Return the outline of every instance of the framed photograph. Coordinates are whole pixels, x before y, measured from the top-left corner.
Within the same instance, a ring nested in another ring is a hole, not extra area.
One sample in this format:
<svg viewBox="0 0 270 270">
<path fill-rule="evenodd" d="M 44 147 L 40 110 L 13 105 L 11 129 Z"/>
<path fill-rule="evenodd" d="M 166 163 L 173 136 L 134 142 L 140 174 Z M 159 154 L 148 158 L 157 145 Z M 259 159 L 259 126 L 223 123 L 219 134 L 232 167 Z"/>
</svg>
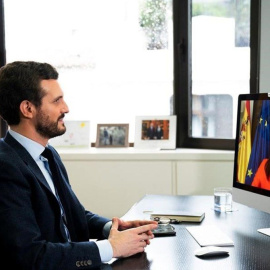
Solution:
<svg viewBox="0 0 270 270">
<path fill-rule="evenodd" d="M 66 120 L 65 123 L 66 128 L 66 132 L 63 135 L 50 139 L 50 144 L 54 146 L 56 148 L 86 148 L 90 147 L 90 121 L 78 121 Z"/>
<path fill-rule="evenodd" d="M 144 148 L 167 149 L 176 149 L 176 118 L 175 114 L 170 116 L 137 116 L 135 126 L 135 137 L 134 148 Z"/>
<path fill-rule="evenodd" d="M 129 124 L 98 124 L 97 126 L 97 130 L 96 147 L 127 147 L 129 146 L 128 142 L 129 128 Z"/>
</svg>

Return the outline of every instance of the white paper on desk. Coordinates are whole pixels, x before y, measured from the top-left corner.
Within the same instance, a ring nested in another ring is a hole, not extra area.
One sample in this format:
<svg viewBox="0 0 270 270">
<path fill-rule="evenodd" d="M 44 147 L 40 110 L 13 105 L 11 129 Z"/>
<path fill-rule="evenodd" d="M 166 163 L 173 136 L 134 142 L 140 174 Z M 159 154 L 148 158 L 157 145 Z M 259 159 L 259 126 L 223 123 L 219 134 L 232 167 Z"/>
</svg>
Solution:
<svg viewBox="0 0 270 270">
<path fill-rule="evenodd" d="M 190 226 L 186 227 L 186 228 L 193 237 L 199 244 L 201 246 L 219 246 L 223 247 L 228 246 L 234 246 L 234 243 L 231 238 L 226 235 L 222 230 L 217 227 L 213 225 L 205 225 L 203 226 Z"/>
<path fill-rule="evenodd" d="M 268 236 L 270 236 L 270 228 L 261 228 L 263 229 L 258 229 L 257 231 Z"/>
</svg>

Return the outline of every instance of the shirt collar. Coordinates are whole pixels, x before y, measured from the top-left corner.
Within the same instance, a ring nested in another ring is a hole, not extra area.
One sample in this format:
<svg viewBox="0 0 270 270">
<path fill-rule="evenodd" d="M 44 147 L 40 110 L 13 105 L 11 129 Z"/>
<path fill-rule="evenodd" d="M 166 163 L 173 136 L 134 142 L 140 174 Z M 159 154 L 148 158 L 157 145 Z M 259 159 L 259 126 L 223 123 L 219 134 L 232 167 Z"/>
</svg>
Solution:
<svg viewBox="0 0 270 270">
<path fill-rule="evenodd" d="M 12 130 L 9 130 L 10 135 L 20 143 L 29 153 L 35 161 L 39 160 L 40 158 L 41 153 L 44 151 L 45 147 L 38 143 L 16 132 Z"/>
</svg>

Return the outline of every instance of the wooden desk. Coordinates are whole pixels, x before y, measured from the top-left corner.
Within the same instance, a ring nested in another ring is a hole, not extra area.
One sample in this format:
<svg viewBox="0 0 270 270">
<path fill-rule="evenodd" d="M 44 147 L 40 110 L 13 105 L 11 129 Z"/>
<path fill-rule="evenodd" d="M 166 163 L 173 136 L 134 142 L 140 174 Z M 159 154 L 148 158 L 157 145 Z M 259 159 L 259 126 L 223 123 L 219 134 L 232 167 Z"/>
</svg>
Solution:
<svg viewBox="0 0 270 270">
<path fill-rule="evenodd" d="M 227 213 L 218 213 L 213 210 L 213 196 L 186 196 L 146 195 L 136 204 L 129 210 L 123 218 L 128 220 L 133 219 L 142 219 L 149 218 L 149 214 L 144 213 L 145 211 L 169 209 L 174 210 L 178 210 L 205 211 L 205 219 L 200 223 L 184 223 L 174 226 L 176 230 L 176 236 L 154 238 L 146 249 L 145 253 L 135 255 L 129 258 L 121 259 L 116 261 L 111 264 L 112 270 L 187 270 L 208 269 L 227 270 L 251 270 L 270 269 L 270 237 L 257 232 L 257 229 L 262 228 L 270 227 L 270 215 L 266 213 L 247 207 L 243 205 L 234 203 L 238 211 Z M 199 258 L 194 255 L 194 251 L 201 247 L 186 229 L 186 226 L 201 226 L 214 224 L 227 234 L 234 241 L 235 247 L 226 247 L 229 251 L 229 255 L 220 257 Z"/>
</svg>

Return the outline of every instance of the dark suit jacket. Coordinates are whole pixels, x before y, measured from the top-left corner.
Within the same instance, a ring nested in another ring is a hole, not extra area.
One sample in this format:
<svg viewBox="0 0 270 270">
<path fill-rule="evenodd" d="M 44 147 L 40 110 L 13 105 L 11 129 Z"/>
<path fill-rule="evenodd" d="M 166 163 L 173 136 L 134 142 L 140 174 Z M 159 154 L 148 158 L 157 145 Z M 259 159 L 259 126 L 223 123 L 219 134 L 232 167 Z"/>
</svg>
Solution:
<svg viewBox="0 0 270 270">
<path fill-rule="evenodd" d="M 67 173 L 56 150 L 52 147 L 55 160 L 62 175 L 63 181 L 56 184 L 57 189 L 66 214 L 68 227 L 71 237 L 71 242 L 68 242 L 63 226 L 59 205 L 54 195 L 51 191 L 41 171 L 26 149 L 20 144 L 8 133 L 6 138 L 0 140 L 0 246 L 2 251 L 0 253 L 0 269 L 6 269 L 15 268 L 28 270 L 32 269 L 45 270 L 57 270 L 90 269 L 101 264 L 101 261 L 98 249 L 94 242 L 89 242 L 89 239 L 103 239 L 102 231 L 105 224 L 109 220 L 85 210 L 72 190 L 69 182 Z"/>
<path fill-rule="evenodd" d="M 156 132 L 155 128 L 150 128 L 150 126 L 147 130 L 147 137 L 150 139 L 154 139 Z"/>
</svg>

